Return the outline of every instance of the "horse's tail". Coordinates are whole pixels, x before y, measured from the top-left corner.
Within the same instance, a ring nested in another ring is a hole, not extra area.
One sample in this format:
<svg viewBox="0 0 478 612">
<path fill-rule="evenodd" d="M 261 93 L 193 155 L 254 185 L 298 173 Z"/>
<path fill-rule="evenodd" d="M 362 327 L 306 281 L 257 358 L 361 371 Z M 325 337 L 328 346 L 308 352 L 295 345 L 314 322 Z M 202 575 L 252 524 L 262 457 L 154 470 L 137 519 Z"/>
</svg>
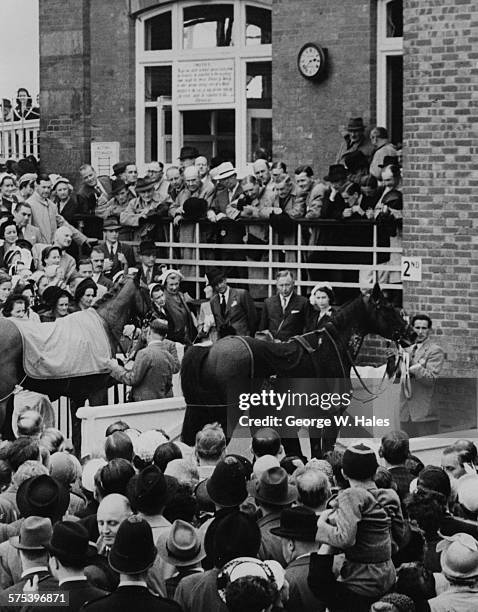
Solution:
<svg viewBox="0 0 478 612">
<path fill-rule="evenodd" d="M 181 366 L 181 387 L 186 404 L 205 404 L 210 403 L 208 395 L 210 395 L 203 383 L 204 379 L 203 370 L 205 361 L 209 355 L 210 347 L 198 346 L 191 346 L 185 351 Z M 208 387 L 211 388 L 210 380 Z"/>
</svg>

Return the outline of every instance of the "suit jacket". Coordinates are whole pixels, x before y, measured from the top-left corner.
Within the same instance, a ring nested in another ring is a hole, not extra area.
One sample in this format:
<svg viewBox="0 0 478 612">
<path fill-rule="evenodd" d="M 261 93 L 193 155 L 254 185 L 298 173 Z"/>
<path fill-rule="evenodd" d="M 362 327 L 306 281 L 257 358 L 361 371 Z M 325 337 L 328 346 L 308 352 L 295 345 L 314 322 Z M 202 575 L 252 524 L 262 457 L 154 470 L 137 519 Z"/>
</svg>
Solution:
<svg viewBox="0 0 478 612">
<path fill-rule="evenodd" d="M 436 418 L 436 413 L 432 404 L 432 398 L 436 379 L 439 375 L 443 366 L 445 358 L 445 353 L 441 347 L 428 338 L 414 350 L 415 344 L 407 348 L 407 352 L 411 355 L 410 366 L 419 365 L 412 377 L 411 383 L 412 395 L 408 400 L 404 394 L 402 388 L 400 398 L 400 417 L 401 421 L 408 421 L 409 417 L 413 421 L 425 421 L 431 418 Z"/>
<path fill-rule="evenodd" d="M 112 259 L 113 263 L 112 269 L 108 272 L 104 272 L 106 277 L 112 279 L 116 273 L 123 269 L 123 265 L 119 262 L 118 257 L 118 253 L 122 253 L 124 254 L 128 264 L 128 267 L 135 267 L 135 259 L 134 252 L 132 247 L 121 242 L 118 242 L 116 252 Z M 99 245 L 105 254 L 105 258 L 111 259 L 111 254 L 108 247 L 103 240 Z"/>
<path fill-rule="evenodd" d="M 78 200 L 80 212 L 87 214 L 95 214 L 97 204 L 99 200 L 109 200 L 111 196 L 112 187 L 110 178 L 106 176 L 99 176 L 98 180 L 106 192 L 107 196 L 106 198 L 103 193 L 98 196 L 95 191 L 95 188 L 84 183 L 80 188 L 78 192 Z"/>
<path fill-rule="evenodd" d="M 280 537 L 270 532 L 271 527 L 272 528 L 280 527 L 280 512 L 276 512 L 262 517 L 257 521 L 261 534 L 261 545 L 257 556 L 259 559 L 264 560 L 272 559 L 278 562 L 284 567 L 287 565 L 282 553 L 282 541 Z"/>
<path fill-rule="evenodd" d="M 157 282 L 163 271 L 160 264 L 154 263 L 153 265 L 151 277 L 150 279 L 147 279 L 145 274 L 144 269 L 141 263 L 137 264 L 137 266 L 141 271 L 141 280 L 148 284 L 152 283 Z"/>
<path fill-rule="evenodd" d="M 219 595 L 217 585 L 218 569 L 214 568 L 201 574 L 194 574 L 185 577 L 180 581 L 176 590 L 174 598 L 180 605 L 184 612 L 195 612 L 199 611 L 204 612 L 227 612 L 226 604 L 222 600 Z"/>
<path fill-rule="evenodd" d="M 56 199 L 55 202 L 57 205 L 59 213 L 70 223 L 73 224 L 76 220 L 75 215 L 83 213 L 82 207 L 77 197 L 73 192 L 71 194 L 68 200 L 60 211 L 60 204 Z"/>
<path fill-rule="evenodd" d="M 33 245 L 41 242 L 41 233 L 39 229 L 33 225 L 28 224 L 22 229 L 17 229 L 19 238 L 23 238 L 29 242 Z"/>
<path fill-rule="evenodd" d="M 117 590 L 110 594 L 85 604 L 82 606 L 81 610 L 92 612 L 131 612 L 131 610 L 141 610 L 141 612 L 181 612 L 181 607 L 174 601 L 166 599 L 154 594 L 143 586 L 126 586 L 119 586 Z"/>
<path fill-rule="evenodd" d="M 289 586 L 289 598 L 287 602 L 287 612 L 324 612 L 326 608 L 325 604 L 315 597 L 308 584 L 307 579 L 309 571 L 310 554 L 293 560 L 286 568 L 285 576 Z"/>
<path fill-rule="evenodd" d="M 133 401 L 141 401 L 168 397 L 172 397 L 172 376 L 179 371 L 179 365 L 167 351 L 157 343 L 151 343 L 144 349 L 138 351 L 132 370 L 128 371 L 121 366 L 115 366 L 112 370 L 111 374 L 117 380 L 132 387 L 131 396 Z"/>
<path fill-rule="evenodd" d="M 95 281 L 97 285 L 101 285 L 107 289 L 108 290 L 112 289 L 113 284 L 111 280 L 103 273 L 101 273 L 97 281 Z"/>
<path fill-rule="evenodd" d="M 215 319 L 216 327 L 220 333 L 221 329 L 227 326 L 231 326 L 236 330 L 236 334 L 242 336 L 253 336 L 257 327 L 257 315 L 254 303 L 248 291 L 244 289 L 230 288 L 224 317 L 221 311 L 219 294 L 215 294 L 211 299 L 211 309 Z"/>
<path fill-rule="evenodd" d="M 87 581 L 83 580 L 67 581 L 60 586 L 57 585 L 54 591 L 68 593 L 68 612 L 77 612 L 85 604 L 93 601 L 101 597 L 106 597 L 109 593 L 92 585 Z M 56 612 L 58 608 L 56 607 L 42 607 L 47 612 Z M 23 612 L 30 611 L 34 612 L 35 608 L 26 606 L 28 607 L 23 608 Z"/>
<path fill-rule="evenodd" d="M 259 327 L 260 330 L 268 329 L 277 340 L 286 341 L 292 337 L 304 333 L 309 307 L 308 301 L 305 297 L 299 296 L 294 292 L 290 298 L 284 314 L 283 314 L 280 296 L 276 295 L 265 300 Z"/>
<path fill-rule="evenodd" d="M 22 593 L 24 587 L 27 582 L 32 580 L 35 575 L 38 575 L 39 580 L 38 585 L 38 592 L 51 591 L 58 591 L 58 580 L 52 576 L 47 568 L 43 570 L 33 572 L 22 578 L 13 585 L 9 587 L 2 592 L 2 598 L 4 601 L 8 601 L 8 594 Z M 0 607 L 2 612 L 16 612 L 20 608 L 12 606 L 3 605 Z M 34 606 L 22 606 L 22 610 L 34 610 Z M 69 611 L 72 608 L 68 607 Z M 51 608 L 54 610 L 57 608 Z"/>
</svg>

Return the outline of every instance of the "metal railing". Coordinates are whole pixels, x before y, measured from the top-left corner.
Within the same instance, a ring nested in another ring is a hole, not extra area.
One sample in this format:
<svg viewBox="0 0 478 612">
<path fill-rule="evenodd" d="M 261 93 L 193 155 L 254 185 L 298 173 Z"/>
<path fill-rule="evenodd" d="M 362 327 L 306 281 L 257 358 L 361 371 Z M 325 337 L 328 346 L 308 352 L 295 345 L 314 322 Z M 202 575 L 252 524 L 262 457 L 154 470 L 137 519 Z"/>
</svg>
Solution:
<svg viewBox="0 0 478 612">
<path fill-rule="evenodd" d="M 0 119 L 0 157 L 7 159 L 13 159 L 17 160 L 32 155 L 39 159 L 39 142 L 40 120 L 36 119 L 31 120 L 5 121 Z"/>
<path fill-rule="evenodd" d="M 289 269 L 295 272 L 297 287 L 306 289 L 314 286 L 321 280 L 321 270 L 324 277 L 336 276 L 338 280 L 327 280 L 332 286 L 343 288 L 361 288 L 372 285 L 378 279 L 386 279 L 381 285 L 383 289 L 402 290 L 400 256 L 402 252 L 400 237 L 392 238 L 390 247 L 379 246 L 379 224 L 374 220 L 298 220 L 294 234 L 288 237 L 287 244 L 278 244 L 280 237 L 267 220 L 239 220 L 233 222 L 244 226 L 246 233 L 249 226 L 267 226 L 267 244 L 226 243 L 217 241 L 221 234 L 220 225 L 204 221 L 194 222 L 193 241 L 180 242 L 178 228 L 166 219 L 162 224 L 167 239 L 155 242 L 160 251 L 157 261 L 182 269 L 186 281 L 195 282 L 196 298 L 200 298 L 200 290 L 204 283 L 204 274 L 208 267 L 213 266 L 244 271 L 244 276 L 228 277 L 231 283 L 237 285 L 267 285 L 268 295 L 275 293 L 275 276 L 278 270 Z M 362 240 L 357 245 L 331 244 L 310 244 L 310 232 L 320 232 L 321 242 L 328 242 L 327 234 L 332 230 L 335 237 L 339 231 L 353 228 L 358 234 L 366 235 L 369 240 Z M 202 242 L 200 237 L 217 226 L 216 242 Z M 346 272 L 356 277 L 352 280 L 340 280 L 340 274 Z M 250 278 L 250 270 L 261 271 L 261 278 Z M 264 253 L 260 261 L 252 261 L 250 255 Z M 370 278 L 365 285 L 362 278 L 366 272 Z M 380 264 L 379 259 L 390 259 Z M 138 246 L 133 241 L 128 244 Z M 381 258 L 381 254 L 389 255 Z M 234 252 L 234 258 L 229 258 Z"/>
</svg>

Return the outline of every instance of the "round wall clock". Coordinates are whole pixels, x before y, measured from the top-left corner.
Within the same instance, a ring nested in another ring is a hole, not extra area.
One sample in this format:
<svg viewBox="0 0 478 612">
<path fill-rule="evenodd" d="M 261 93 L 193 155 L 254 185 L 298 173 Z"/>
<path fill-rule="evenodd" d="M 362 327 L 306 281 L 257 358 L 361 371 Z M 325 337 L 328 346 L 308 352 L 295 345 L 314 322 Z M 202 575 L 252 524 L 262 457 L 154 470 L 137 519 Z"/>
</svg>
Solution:
<svg viewBox="0 0 478 612">
<path fill-rule="evenodd" d="M 326 65 L 326 50 L 314 43 L 308 42 L 300 50 L 298 54 L 298 58 L 297 62 L 299 71 L 303 77 L 312 80 L 317 80 L 323 76 Z"/>
</svg>

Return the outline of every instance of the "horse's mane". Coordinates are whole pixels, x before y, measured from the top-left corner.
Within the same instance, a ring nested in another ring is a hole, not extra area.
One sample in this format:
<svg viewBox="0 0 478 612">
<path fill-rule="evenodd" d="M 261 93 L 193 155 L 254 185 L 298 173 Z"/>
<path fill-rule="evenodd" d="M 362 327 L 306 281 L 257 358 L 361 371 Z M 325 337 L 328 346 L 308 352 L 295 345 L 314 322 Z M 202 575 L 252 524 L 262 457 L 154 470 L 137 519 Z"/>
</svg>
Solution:
<svg viewBox="0 0 478 612">
<path fill-rule="evenodd" d="M 93 306 L 96 309 L 101 306 L 107 303 L 112 299 L 118 295 L 124 285 L 125 284 L 119 283 L 113 285 L 113 287 L 104 294 Z"/>
<path fill-rule="evenodd" d="M 360 305 L 363 305 L 363 299 L 361 295 L 360 295 L 345 303 L 338 309 L 333 313 L 331 319 L 337 328 L 340 329 L 351 323 L 359 323 L 356 321 L 352 318 L 355 313 L 359 310 Z"/>
</svg>

